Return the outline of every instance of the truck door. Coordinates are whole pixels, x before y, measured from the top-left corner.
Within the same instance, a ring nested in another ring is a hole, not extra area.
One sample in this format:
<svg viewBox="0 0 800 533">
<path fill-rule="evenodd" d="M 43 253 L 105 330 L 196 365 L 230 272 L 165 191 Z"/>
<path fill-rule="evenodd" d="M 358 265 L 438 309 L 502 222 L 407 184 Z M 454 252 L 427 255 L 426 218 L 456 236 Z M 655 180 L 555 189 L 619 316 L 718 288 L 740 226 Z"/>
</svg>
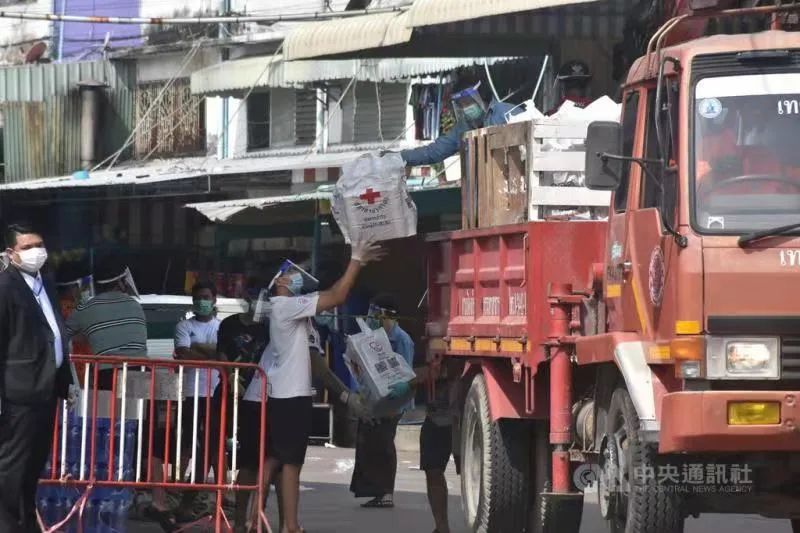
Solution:
<svg viewBox="0 0 800 533">
<path fill-rule="evenodd" d="M 638 196 L 630 202 L 634 206 L 629 213 L 629 231 L 628 238 L 632 269 L 629 284 L 634 302 L 639 329 L 646 339 L 666 338 L 670 333 L 669 324 L 674 324 L 675 284 L 667 282 L 677 253 L 677 246 L 674 240 L 666 231 L 666 223 L 675 228 L 676 199 L 677 193 L 676 172 L 666 169 L 654 164 L 649 166 L 650 178 L 642 172 L 639 176 Z M 656 88 L 646 89 L 645 127 L 644 152 L 643 157 L 649 160 L 659 160 L 661 156 L 656 131 Z M 661 116 L 667 159 L 672 160 L 673 137 L 666 116 Z M 664 189 L 664 194 L 656 179 L 660 181 Z"/>
<path fill-rule="evenodd" d="M 613 195 L 611 210 L 609 214 L 609 237 L 607 241 L 605 276 L 605 295 L 607 304 L 609 331 L 633 331 L 637 330 L 635 321 L 628 317 L 634 310 L 634 301 L 628 287 L 630 272 L 630 252 L 627 238 L 630 206 L 631 200 L 636 197 L 636 192 L 631 190 L 632 186 L 638 190 L 638 180 L 634 179 L 640 172 L 639 166 L 624 162 L 620 185 Z M 640 89 L 635 89 L 626 93 L 623 99 L 622 124 L 622 155 L 631 157 L 640 152 L 641 136 L 638 126 L 640 113 Z"/>
</svg>

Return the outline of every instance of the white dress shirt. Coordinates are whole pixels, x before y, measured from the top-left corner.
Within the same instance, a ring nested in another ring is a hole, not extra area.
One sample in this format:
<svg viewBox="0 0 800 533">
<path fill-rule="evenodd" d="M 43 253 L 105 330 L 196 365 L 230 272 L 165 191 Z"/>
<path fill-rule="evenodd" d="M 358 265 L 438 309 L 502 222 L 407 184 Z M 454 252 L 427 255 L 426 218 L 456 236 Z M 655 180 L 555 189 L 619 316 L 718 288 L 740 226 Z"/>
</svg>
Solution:
<svg viewBox="0 0 800 533">
<path fill-rule="evenodd" d="M 59 327 L 49 298 L 43 286 L 43 281 L 39 272 L 35 276 L 20 270 L 23 278 L 33 293 L 41 308 L 54 335 L 54 350 L 56 367 L 60 368 L 63 363 L 64 357 L 62 339 Z"/>
</svg>

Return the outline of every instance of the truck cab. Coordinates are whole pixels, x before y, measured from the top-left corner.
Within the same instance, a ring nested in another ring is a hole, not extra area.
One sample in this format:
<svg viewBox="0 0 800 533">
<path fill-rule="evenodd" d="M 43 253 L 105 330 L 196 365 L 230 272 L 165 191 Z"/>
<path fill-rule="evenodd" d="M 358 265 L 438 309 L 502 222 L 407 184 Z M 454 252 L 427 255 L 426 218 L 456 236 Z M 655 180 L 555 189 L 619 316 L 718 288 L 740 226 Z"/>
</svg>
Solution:
<svg viewBox="0 0 800 533">
<path fill-rule="evenodd" d="M 800 153 L 800 35 L 779 29 L 780 22 L 800 10 L 799 4 L 690 12 L 672 19 L 653 35 L 645 55 L 633 63 L 622 89 L 620 122 L 512 124 L 474 133 L 463 185 L 464 230 L 428 236 L 428 352 L 434 368 L 460 368 L 456 379 L 447 371 L 459 415 L 455 423 L 456 453 L 461 459 L 463 508 L 471 531 L 578 533 L 586 486 L 596 485 L 600 511 L 614 533 L 681 533 L 688 518 L 704 513 L 749 513 L 790 521 L 795 532 L 800 533 L 800 430 L 800 310 L 796 303 L 800 287 Z M 559 135 L 584 138 L 585 164 L 577 169 L 573 151 L 561 159 L 569 172 L 584 172 L 586 188 L 559 189 L 540 183 L 538 170 L 553 171 L 552 156 L 532 141 Z M 703 17 L 771 21 L 772 29 L 748 34 L 688 38 Z M 556 205 L 596 206 L 602 192 L 608 220 L 537 216 L 534 208 L 557 196 Z M 692 6 L 712 5 L 713 1 L 691 0 Z M 477 219 L 468 209 L 477 204 Z"/>
<path fill-rule="evenodd" d="M 800 500 L 794 488 L 800 476 L 798 422 L 800 391 L 800 285 L 796 281 L 800 262 L 800 154 L 794 141 L 800 132 L 800 38 L 796 33 L 773 30 L 755 34 L 710 36 L 661 49 L 657 47 L 634 64 L 624 85 L 622 123 L 593 123 L 587 137 L 587 183 L 590 188 L 613 191 L 603 270 L 603 294 L 607 312 L 606 333 L 577 339 L 576 350 L 579 365 L 608 361 L 620 371 L 596 383 L 595 411 L 601 508 L 605 517 L 618 526 L 654 513 L 657 507 L 669 509 L 657 522 L 657 531 L 682 531 L 683 516 L 705 512 L 754 513 L 791 520 L 795 531 L 800 531 Z M 669 465 L 674 491 L 655 480 L 632 480 L 642 466 L 657 479 L 659 465 Z M 703 492 L 692 489 L 691 467 L 698 467 L 714 479 Z M 662 489 L 653 508 L 637 492 Z M 641 456 L 631 461 L 631 447 Z"/>
</svg>

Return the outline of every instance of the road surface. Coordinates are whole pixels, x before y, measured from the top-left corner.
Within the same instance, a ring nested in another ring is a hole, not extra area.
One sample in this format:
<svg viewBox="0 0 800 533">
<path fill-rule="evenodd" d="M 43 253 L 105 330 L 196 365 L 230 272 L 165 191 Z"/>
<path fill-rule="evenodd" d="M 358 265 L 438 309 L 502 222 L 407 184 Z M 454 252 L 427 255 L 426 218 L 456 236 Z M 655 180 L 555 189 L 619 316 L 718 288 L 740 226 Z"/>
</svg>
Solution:
<svg viewBox="0 0 800 533">
<path fill-rule="evenodd" d="M 301 506 L 301 522 L 308 533 L 426 533 L 434 530 L 425 494 L 424 474 L 418 469 L 418 458 L 416 454 L 400 453 L 394 509 L 361 509 L 348 490 L 354 460 L 352 450 L 310 447 L 302 481 Z M 731 533 L 792 533 L 787 521 L 770 520 L 750 516 L 708 515 L 698 519 L 687 520 L 686 533 L 705 533 L 712 531 Z M 451 489 L 451 527 L 453 533 L 467 533 L 462 517 L 459 493 L 459 482 L 451 463 L 447 478 Z M 587 499 L 581 533 L 607 533 L 608 529 L 600 516 L 596 506 Z M 130 533 L 159 533 L 161 528 L 139 522 L 131 522 Z M 269 514 L 275 521 L 276 512 L 271 501 Z"/>
</svg>

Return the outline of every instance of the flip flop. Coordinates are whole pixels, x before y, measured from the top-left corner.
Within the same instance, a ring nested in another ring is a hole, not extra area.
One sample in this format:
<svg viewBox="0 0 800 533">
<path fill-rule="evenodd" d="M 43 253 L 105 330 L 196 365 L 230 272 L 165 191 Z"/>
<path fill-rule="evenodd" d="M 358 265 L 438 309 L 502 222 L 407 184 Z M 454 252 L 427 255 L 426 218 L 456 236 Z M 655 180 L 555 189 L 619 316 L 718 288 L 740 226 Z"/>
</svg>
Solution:
<svg viewBox="0 0 800 533">
<path fill-rule="evenodd" d="M 362 508 L 393 508 L 394 504 L 393 500 L 389 500 L 381 498 L 376 498 L 361 505 Z"/>
</svg>

